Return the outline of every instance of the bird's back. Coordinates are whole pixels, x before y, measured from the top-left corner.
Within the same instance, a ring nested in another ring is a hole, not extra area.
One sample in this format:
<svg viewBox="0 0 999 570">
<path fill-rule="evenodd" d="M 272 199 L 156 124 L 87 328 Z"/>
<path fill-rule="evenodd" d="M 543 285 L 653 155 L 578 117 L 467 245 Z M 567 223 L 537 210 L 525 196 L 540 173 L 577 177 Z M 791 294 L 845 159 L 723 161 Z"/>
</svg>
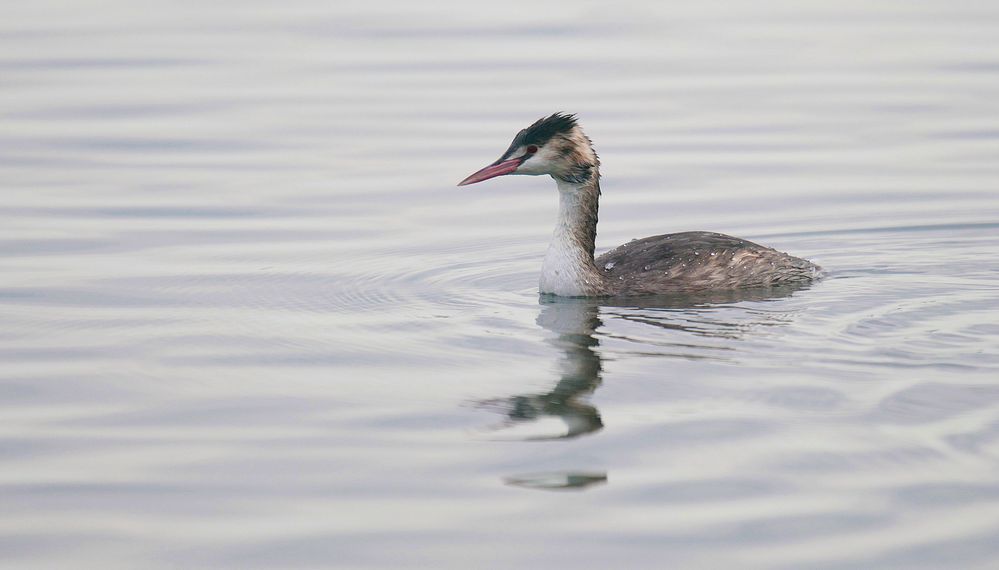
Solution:
<svg viewBox="0 0 999 570">
<path fill-rule="evenodd" d="M 821 269 L 813 263 L 743 239 L 711 232 L 684 232 L 655 236 L 634 240 L 596 258 L 595 263 L 606 279 L 611 294 L 620 295 L 650 294 L 689 291 L 770 287 L 812 281 Z"/>
</svg>

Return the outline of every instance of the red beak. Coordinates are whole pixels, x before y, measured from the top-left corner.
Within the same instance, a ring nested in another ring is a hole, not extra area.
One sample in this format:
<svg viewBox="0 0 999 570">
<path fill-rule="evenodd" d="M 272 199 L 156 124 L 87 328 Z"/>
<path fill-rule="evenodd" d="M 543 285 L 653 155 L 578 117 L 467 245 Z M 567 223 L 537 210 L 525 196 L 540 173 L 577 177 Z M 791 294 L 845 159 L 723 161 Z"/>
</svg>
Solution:
<svg viewBox="0 0 999 570">
<path fill-rule="evenodd" d="M 509 174 L 515 171 L 520 165 L 522 161 L 518 158 L 513 158 L 505 161 L 490 165 L 472 174 L 460 182 L 457 186 L 462 186 L 472 184 L 503 175 Z"/>
</svg>

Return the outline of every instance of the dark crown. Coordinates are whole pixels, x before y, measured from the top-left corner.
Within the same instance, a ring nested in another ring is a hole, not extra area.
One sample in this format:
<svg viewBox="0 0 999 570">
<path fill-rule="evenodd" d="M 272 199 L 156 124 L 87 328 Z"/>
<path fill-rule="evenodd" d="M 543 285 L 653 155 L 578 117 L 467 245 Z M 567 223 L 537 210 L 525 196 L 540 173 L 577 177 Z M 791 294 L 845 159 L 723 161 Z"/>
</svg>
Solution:
<svg viewBox="0 0 999 570">
<path fill-rule="evenodd" d="M 559 134 L 569 134 L 577 125 L 577 121 L 575 115 L 558 112 L 550 116 L 540 119 L 525 129 L 519 132 L 513 142 L 515 146 L 531 145 L 542 146 L 546 143 L 553 137 Z"/>
</svg>

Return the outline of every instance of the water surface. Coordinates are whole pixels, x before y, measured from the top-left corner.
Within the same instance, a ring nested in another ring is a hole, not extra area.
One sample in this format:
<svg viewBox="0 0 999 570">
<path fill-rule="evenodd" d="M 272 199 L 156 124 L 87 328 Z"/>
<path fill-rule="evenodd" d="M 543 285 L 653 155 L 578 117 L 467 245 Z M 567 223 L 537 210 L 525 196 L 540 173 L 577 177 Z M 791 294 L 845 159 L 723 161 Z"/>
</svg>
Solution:
<svg viewBox="0 0 999 570">
<path fill-rule="evenodd" d="M 259 2 L 151 5 L 36 2 L 8 6 L 0 25 L 0 406 L 0 556 L 7 567 L 664 568 L 991 567 L 999 552 L 999 7 L 969 2 L 773 2 L 745 4 L 441 3 L 429 7 L 398 3 Z M 453 184 L 499 156 L 517 130 L 555 110 L 578 112 L 604 163 L 599 249 L 666 231 L 711 230 L 753 239 L 816 261 L 830 274 L 811 288 L 762 294 L 602 303 L 538 299 L 537 274 L 556 211 L 552 181 L 521 176 L 458 189 Z"/>
</svg>

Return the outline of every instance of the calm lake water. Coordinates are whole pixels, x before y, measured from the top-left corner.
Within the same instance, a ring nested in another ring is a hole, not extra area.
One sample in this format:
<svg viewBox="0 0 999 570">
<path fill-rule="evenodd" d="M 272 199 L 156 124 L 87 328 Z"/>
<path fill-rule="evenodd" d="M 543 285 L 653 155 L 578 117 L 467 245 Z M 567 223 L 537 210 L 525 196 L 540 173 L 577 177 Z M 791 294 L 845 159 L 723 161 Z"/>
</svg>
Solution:
<svg viewBox="0 0 999 570">
<path fill-rule="evenodd" d="M 999 561 L 999 4 L 983 2 L 530 3 L 242 2 L 145 4 L 122 1 L 7 3 L 0 26 L 0 563 L 9 568 L 995 568 Z M 761 294 L 611 303 L 539 300 L 536 280 L 555 216 L 556 196 L 551 179 L 514 177 L 456 189 L 456 182 L 499 156 L 518 129 L 553 111 L 576 112 L 604 160 L 599 250 L 668 231 L 709 230 L 738 235 L 814 260 L 830 274 L 809 289 Z"/>
</svg>

